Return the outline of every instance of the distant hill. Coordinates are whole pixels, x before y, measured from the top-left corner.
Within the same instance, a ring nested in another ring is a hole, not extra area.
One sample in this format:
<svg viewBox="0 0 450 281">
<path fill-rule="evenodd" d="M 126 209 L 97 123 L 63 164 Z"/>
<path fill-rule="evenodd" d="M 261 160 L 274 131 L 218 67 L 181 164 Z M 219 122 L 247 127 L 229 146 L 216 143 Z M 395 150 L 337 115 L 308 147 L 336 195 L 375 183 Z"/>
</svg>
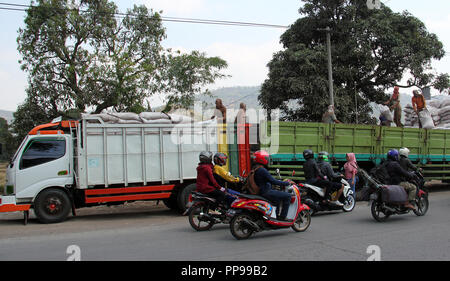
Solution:
<svg viewBox="0 0 450 281">
<path fill-rule="evenodd" d="M 0 117 L 5 119 L 8 123 L 9 124 L 11 124 L 14 118 L 13 117 L 13 113 L 15 112 L 3 110 L 0 110 Z"/>
<path fill-rule="evenodd" d="M 223 104 L 228 108 L 239 108 L 240 103 L 242 102 L 246 104 L 247 108 L 261 108 L 258 101 L 258 95 L 259 97 L 261 86 L 255 86 L 253 87 L 233 87 L 221 88 L 211 91 L 212 97 L 210 97 L 203 95 L 198 97 L 198 101 L 206 102 L 210 106 L 215 106 L 215 100 L 218 98 L 222 99 Z"/>
</svg>

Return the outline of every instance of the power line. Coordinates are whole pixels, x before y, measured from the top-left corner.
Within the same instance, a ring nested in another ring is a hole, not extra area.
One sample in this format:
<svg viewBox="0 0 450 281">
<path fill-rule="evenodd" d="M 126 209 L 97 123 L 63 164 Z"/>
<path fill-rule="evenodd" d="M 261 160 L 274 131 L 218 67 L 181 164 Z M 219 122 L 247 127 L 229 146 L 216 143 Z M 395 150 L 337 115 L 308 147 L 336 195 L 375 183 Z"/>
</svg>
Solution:
<svg viewBox="0 0 450 281">
<path fill-rule="evenodd" d="M 190 18 L 170 17 L 161 17 L 161 21 L 171 22 L 186 23 L 204 24 L 215 25 L 234 26 L 251 27 L 276 28 L 281 28 L 286 29 L 290 26 L 278 25 L 274 24 L 256 23 L 252 22 L 230 21 L 219 20 L 201 19 Z M 0 2 L 0 5 L 7 6 L 9 7 L 0 7 L 0 10 L 21 11 L 26 11 L 30 8 L 34 8 L 39 6 L 19 4 L 8 3 Z M 116 17 L 123 18 L 127 16 L 132 16 L 134 17 L 139 15 L 129 13 L 125 13 L 118 12 L 111 14 Z M 80 10 L 80 12 L 88 12 L 84 10 Z M 62 10 L 59 8 L 53 8 L 57 10 Z M 72 9 L 61 9 L 67 11 Z"/>
</svg>

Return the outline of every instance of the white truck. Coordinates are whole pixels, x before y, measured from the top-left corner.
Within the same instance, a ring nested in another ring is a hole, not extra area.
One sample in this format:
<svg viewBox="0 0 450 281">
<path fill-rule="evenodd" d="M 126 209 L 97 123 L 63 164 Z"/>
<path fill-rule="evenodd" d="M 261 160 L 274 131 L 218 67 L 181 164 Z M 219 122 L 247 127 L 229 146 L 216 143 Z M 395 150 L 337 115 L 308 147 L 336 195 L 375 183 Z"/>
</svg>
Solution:
<svg viewBox="0 0 450 281">
<path fill-rule="evenodd" d="M 97 116 L 84 115 L 79 121 L 56 121 L 35 127 L 23 141 L 7 168 L 7 180 L 4 194 L 0 196 L 0 212 L 23 211 L 26 224 L 31 207 L 40 222 L 47 223 L 61 222 L 67 218 L 71 210 L 74 216 L 77 208 L 107 204 L 120 204 L 125 202 L 145 200 L 162 200 L 170 208 L 184 210 L 191 191 L 195 189 L 196 171 L 199 153 L 204 150 L 218 152 L 217 124 L 211 122 L 179 124 L 166 124 L 130 122 L 136 124 L 109 123 Z"/>
</svg>

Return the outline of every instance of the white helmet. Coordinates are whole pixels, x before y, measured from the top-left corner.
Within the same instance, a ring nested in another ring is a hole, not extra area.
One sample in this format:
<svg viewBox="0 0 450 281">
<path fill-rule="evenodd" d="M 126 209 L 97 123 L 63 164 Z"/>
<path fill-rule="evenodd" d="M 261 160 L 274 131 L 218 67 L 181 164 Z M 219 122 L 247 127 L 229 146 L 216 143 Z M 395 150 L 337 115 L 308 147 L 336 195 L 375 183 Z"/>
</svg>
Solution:
<svg viewBox="0 0 450 281">
<path fill-rule="evenodd" d="M 399 155 L 401 156 L 408 157 L 409 155 L 410 150 L 408 148 L 404 147 L 403 146 L 400 150 L 399 148 Z"/>
</svg>

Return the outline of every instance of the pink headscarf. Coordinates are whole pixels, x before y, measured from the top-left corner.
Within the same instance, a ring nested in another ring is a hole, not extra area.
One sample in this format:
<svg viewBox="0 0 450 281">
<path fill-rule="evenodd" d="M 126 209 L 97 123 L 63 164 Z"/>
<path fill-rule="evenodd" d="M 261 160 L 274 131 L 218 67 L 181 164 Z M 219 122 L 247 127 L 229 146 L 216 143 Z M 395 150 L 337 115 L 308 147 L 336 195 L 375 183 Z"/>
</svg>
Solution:
<svg viewBox="0 0 450 281">
<path fill-rule="evenodd" d="M 347 153 L 347 156 L 349 160 L 344 164 L 345 177 L 348 179 L 351 179 L 357 172 L 358 167 L 355 155 L 354 153 Z"/>
</svg>

